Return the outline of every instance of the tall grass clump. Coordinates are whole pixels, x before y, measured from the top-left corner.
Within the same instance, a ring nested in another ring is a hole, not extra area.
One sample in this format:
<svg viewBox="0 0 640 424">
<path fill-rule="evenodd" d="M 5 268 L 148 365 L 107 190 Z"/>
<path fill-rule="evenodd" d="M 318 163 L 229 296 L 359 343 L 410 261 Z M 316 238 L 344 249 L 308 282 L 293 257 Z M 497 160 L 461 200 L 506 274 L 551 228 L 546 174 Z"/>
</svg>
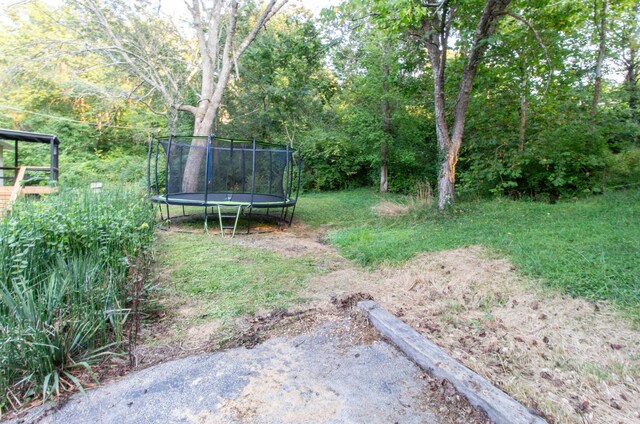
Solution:
<svg viewBox="0 0 640 424">
<path fill-rule="evenodd" d="M 123 332 L 128 315 L 132 294 L 128 276 L 132 275 L 131 268 L 146 262 L 139 259 L 148 256 L 153 237 L 153 211 L 148 201 L 138 191 L 122 189 L 98 193 L 68 190 L 39 201 L 24 201 L 16 204 L 12 214 L 0 222 L 0 412 L 9 408 L 18 408 L 24 403 L 38 397 L 45 398 L 80 384 L 78 368 L 88 368 L 107 353 L 115 351 L 124 344 Z"/>
</svg>

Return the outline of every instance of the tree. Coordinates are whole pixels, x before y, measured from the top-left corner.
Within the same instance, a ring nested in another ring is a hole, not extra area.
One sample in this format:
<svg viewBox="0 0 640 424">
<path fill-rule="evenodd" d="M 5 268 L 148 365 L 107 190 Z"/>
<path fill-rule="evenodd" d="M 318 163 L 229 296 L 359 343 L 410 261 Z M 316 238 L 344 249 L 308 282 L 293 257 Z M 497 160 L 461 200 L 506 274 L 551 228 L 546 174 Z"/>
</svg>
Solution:
<svg viewBox="0 0 640 424">
<path fill-rule="evenodd" d="M 640 46 L 640 26 L 639 22 L 640 10 L 640 1 L 636 0 L 629 0 L 621 2 L 617 9 L 611 12 L 617 12 L 611 21 L 613 35 L 616 40 L 612 40 L 616 62 L 621 65 L 624 71 L 624 87 L 628 94 L 628 104 L 636 121 L 638 120 L 638 104 L 640 97 L 638 86 L 640 75 L 640 56 L 639 52 Z"/>
<path fill-rule="evenodd" d="M 409 0 L 396 2 L 402 6 L 391 10 L 386 1 L 376 0 L 376 10 L 384 20 L 388 22 L 393 19 L 396 23 L 396 28 L 404 31 L 419 40 L 428 52 L 433 75 L 436 132 L 441 159 L 438 177 L 438 209 L 443 210 L 455 201 L 454 189 L 457 163 L 464 132 L 465 120 L 475 76 L 486 51 L 490 44 L 491 37 L 496 33 L 499 18 L 505 15 L 505 10 L 512 0 L 486 0 L 482 11 L 475 27 L 471 45 L 466 55 L 467 59 L 461 73 L 459 87 L 453 107 L 452 125 L 449 125 L 445 84 L 447 77 L 447 60 L 449 56 L 449 43 L 457 13 L 464 4 L 451 0 L 420 2 Z"/>
<path fill-rule="evenodd" d="M 226 96 L 224 107 L 225 111 L 225 120 L 220 119 L 217 127 L 225 133 L 246 138 L 258 136 L 265 140 L 278 139 L 286 139 L 291 147 L 299 142 L 301 135 L 315 122 L 315 118 L 321 113 L 326 91 L 323 87 L 327 82 L 327 76 L 324 68 L 325 50 L 315 23 L 307 10 L 290 7 L 270 21 L 269 25 L 247 50 L 243 58 L 243 66 L 241 78 L 235 80 Z"/>
<path fill-rule="evenodd" d="M 602 68 L 606 52 L 607 18 L 607 12 L 608 0 L 600 0 L 600 10 L 598 10 L 598 0 L 594 0 L 594 17 L 593 15 L 594 25 L 597 29 L 598 37 L 598 54 L 595 67 L 594 88 L 590 114 L 591 112 L 592 117 L 596 115 L 598 104 L 600 99 L 602 76 Z"/>
<path fill-rule="evenodd" d="M 187 4 L 191 17 L 191 23 L 197 43 L 197 48 L 184 58 L 185 67 L 176 67 L 175 59 L 171 57 L 162 42 L 167 37 L 155 38 L 153 25 L 144 25 L 144 21 L 152 14 L 149 4 L 127 4 L 118 1 L 105 3 L 94 0 L 75 0 L 74 4 L 89 20 L 86 26 L 98 44 L 90 46 L 91 50 L 101 52 L 110 63 L 117 63 L 139 79 L 141 84 L 160 95 L 170 110 L 187 112 L 193 115 L 194 125 L 193 136 L 208 136 L 211 132 L 233 69 L 239 74 L 239 60 L 247 48 L 255 39 L 258 33 L 275 14 L 283 7 L 287 0 L 270 0 L 255 17 L 253 23 L 249 24 L 250 6 L 240 9 L 238 0 L 215 0 L 210 8 L 205 8 L 202 0 L 193 0 Z M 183 191 L 194 191 L 198 180 L 200 166 L 204 157 L 204 149 L 191 149 L 188 156 L 183 179 Z M 185 87 L 191 87 L 198 97 L 192 104 L 187 103 Z M 165 20 L 160 23 L 163 30 L 179 31 Z M 193 138 L 193 145 L 204 145 L 205 140 Z"/>
</svg>

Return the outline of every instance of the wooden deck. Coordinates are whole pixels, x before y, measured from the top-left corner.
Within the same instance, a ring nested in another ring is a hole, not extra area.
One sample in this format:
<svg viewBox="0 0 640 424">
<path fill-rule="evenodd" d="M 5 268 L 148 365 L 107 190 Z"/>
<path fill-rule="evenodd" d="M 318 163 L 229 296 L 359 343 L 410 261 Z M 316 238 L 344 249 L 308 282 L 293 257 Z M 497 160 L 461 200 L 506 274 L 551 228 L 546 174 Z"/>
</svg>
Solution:
<svg viewBox="0 0 640 424">
<path fill-rule="evenodd" d="M 3 217 L 6 213 L 10 212 L 12 206 L 19 197 L 25 195 L 45 195 L 57 191 L 57 187 L 43 186 L 28 186 L 22 187 L 21 183 L 24 179 L 25 174 L 27 170 L 47 170 L 50 168 L 40 167 L 23 166 L 18 170 L 14 184 L 11 186 L 4 186 L 0 187 L 0 217 Z"/>
</svg>

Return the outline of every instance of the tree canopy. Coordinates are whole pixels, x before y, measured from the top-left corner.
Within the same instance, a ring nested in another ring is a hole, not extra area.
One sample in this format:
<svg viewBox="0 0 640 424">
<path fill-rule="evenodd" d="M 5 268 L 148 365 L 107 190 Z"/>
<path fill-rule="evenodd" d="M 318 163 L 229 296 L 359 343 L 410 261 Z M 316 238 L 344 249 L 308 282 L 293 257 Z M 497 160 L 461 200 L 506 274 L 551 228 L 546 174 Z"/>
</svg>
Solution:
<svg viewBox="0 0 640 424">
<path fill-rule="evenodd" d="M 0 82 L 4 95 L 0 107 L 0 127 L 57 133 L 62 140 L 62 181 L 78 185 L 104 171 L 113 181 L 135 181 L 143 177 L 138 160 L 144 153 L 143 141 L 152 133 L 211 134 L 282 141 L 301 149 L 304 162 L 304 189 L 320 190 L 372 185 L 383 191 L 414 192 L 427 183 L 438 188 L 440 208 L 446 208 L 458 195 L 500 195 L 550 200 L 582 193 L 598 193 L 612 187 L 640 182 L 640 128 L 638 108 L 639 25 L 637 0 L 610 1 L 606 0 L 542 0 L 344 1 L 316 16 L 297 3 L 216 1 L 209 9 L 192 0 L 182 13 L 167 14 L 156 2 L 74 0 L 63 4 L 35 1 L 3 9 L 1 34 Z"/>
</svg>

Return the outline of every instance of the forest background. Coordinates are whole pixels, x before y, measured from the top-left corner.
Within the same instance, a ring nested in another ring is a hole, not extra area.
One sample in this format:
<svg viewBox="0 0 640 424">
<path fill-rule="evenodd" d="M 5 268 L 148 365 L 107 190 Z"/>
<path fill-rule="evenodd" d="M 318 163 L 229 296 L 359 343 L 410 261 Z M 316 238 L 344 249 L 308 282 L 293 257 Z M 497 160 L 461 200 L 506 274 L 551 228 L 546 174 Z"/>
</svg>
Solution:
<svg viewBox="0 0 640 424">
<path fill-rule="evenodd" d="M 436 137 L 433 73 L 425 46 L 407 26 L 386 24 L 411 13 L 412 1 L 370 3 L 353 0 L 314 14 L 292 1 L 270 20 L 234 66 L 212 129 L 221 136 L 284 142 L 300 150 L 304 162 L 303 183 L 304 190 L 330 190 L 373 185 L 384 191 L 413 193 L 436 182 L 441 158 Z M 499 18 L 497 31 L 484 41 L 488 45 L 474 80 L 456 174 L 457 196 L 504 196 L 554 201 L 561 197 L 601 193 L 609 188 L 633 186 L 640 182 L 640 120 L 638 83 L 639 49 L 638 0 L 625 0 L 609 3 L 605 0 L 511 1 L 508 14 Z M 130 71 L 126 64 L 104 52 L 110 42 L 94 13 L 86 13 L 88 5 L 97 6 L 123 45 L 146 59 L 148 73 L 198 79 L 188 65 L 197 53 L 195 31 L 185 19 L 154 2 L 141 0 L 130 4 L 122 1 L 18 2 L 5 6 L 0 17 L 0 79 L 0 127 L 55 134 L 61 139 L 61 182 L 68 186 L 83 186 L 95 181 L 107 183 L 144 183 L 148 136 L 171 133 L 186 135 L 194 132 L 193 115 L 169 106 L 160 92 Z M 460 84 L 460 76 L 469 55 L 478 18 L 485 1 L 445 2 L 457 7 L 447 54 L 446 95 L 454 99 Z M 248 2 L 239 11 L 238 32 L 248 33 L 260 11 L 260 4 Z M 198 91 L 187 83 L 173 87 L 185 103 L 199 104 Z M 35 164 L 48 153 L 28 148 L 21 149 L 22 161 Z M 448 104 L 445 113 L 453 115 L 454 102 Z"/>
</svg>

